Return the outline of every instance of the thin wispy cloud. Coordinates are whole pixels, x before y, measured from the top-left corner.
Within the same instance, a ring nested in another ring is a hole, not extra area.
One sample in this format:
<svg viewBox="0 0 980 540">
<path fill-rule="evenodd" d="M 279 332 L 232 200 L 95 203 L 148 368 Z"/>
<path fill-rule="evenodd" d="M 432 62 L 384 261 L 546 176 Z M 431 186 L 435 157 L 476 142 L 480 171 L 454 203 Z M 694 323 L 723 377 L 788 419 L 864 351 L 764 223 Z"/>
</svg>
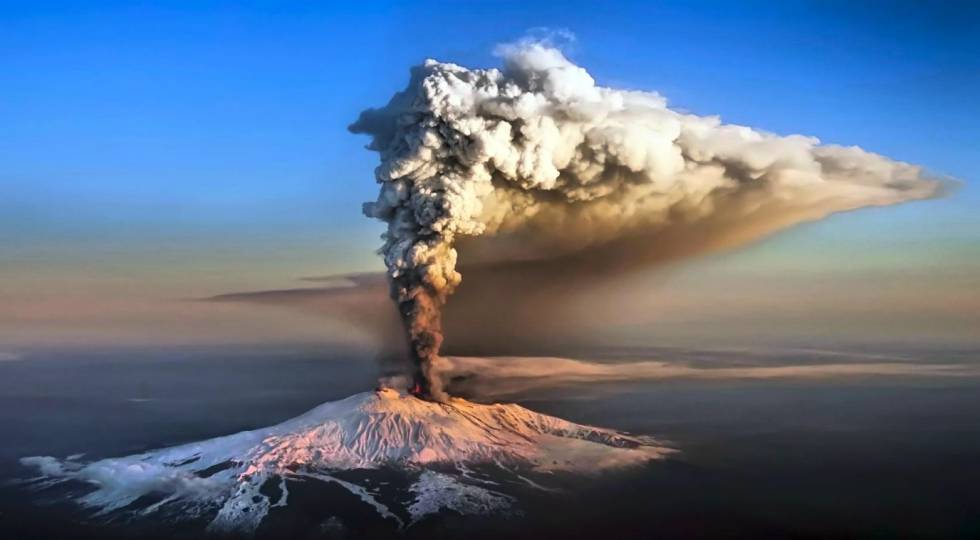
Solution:
<svg viewBox="0 0 980 540">
<path fill-rule="evenodd" d="M 609 383 L 637 383 L 670 380 L 794 380 L 839 379 L 870 377 L 980 377 L 980 367 L 975 365 L 914 363 L 890 361 L 872 362 L 863 361 L 849 362 L 840 359 L 832 363 L 795 365 L 720 367 L 697 367 L 689 364 L 652 360 L 629 361 L 613 363 L 557 357 L 447 357 L 443 367 L 454 390 L 490 399 L 508 397 L 528 392 L 570 387 L 591 386 Z"/>
</svg>

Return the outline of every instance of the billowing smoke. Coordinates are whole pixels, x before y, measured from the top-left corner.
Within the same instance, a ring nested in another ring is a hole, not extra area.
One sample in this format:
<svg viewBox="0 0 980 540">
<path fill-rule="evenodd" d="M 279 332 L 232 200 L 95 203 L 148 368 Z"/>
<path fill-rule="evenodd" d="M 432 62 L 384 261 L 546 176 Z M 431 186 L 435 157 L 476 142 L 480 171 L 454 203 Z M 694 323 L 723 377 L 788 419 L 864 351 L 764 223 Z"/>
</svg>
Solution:
<svg viewBox="0 0 980 540">
<path fill-rule="evenodd" d="M 412 69 L 409 85 L 383 108 L 364 111 L 350 129 L 373 137 L 369 147 L 381 156 L 375 175 L 381 187 L 377 201 L 365 204 L 364 214 L 388 222 L 382 250 L 394 297 L 404 321 L 416 366 L 415 378 L 422 394 L 438 399 L 445 397 L 439 374 L 442 307 L 462 280 L 456 261 L 486 269 L 522 263 L 557 276 L 584 267 L 599 272 L 748 242 L 787 226 L 862 207 L 887 205 L 935 196 L 942 185 L 915 166 L 852 147 L 819 144 L 816 138 L 797 135 L 781 136 L 669 109 L 664 98 L 656 93 L 598 87 L 588 72 L 545 43 L 526 42 L 501 48 L 504 69 L 471 69 L 430 59 Z"/>
</svg>

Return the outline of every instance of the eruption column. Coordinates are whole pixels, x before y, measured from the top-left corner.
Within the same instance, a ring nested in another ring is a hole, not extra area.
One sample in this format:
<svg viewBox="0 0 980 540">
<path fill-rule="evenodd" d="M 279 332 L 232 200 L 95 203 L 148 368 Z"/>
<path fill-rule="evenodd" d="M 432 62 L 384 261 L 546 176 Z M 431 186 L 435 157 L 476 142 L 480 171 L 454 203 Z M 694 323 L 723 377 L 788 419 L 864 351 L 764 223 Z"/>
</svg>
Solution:
<svg viewBox="0 0 980 540">
<path fill-rule="evenodd" d="M 380 163 L 374 174 L 381 187 L 377 200 L 364 205 L 365 214 L 388 223 L 381 252 L 409 339 L 420 395 L 436 399 L 446 397 L 439 376 L 442 308 L 461 280 L 457 267 L 457 247 L 478 255 L 481 263 L 544 261 L 564 277 L 576 274 L 576 261 L 596 269 L 612 258 L 621 269 L 656 260 L 667 251 L 691 255 L 711 249 L 737 246 L 784 228 L 839 212 L 932 197 L 940 193 L 943 183 L 926 175 L 921 168 L 856 148 L 821 144 L 816 138 L 797 135 L 782 136 L 669 109 L 659 93 L 599 87 L 585 69 L 569 61 L 560 51 L 541 43 L 525 42 L 499 48 L 505 69 L 474 69 L 428 60 L 412 69 L 411 82 L 383 108 L 364 110 L 349 130 L 373 137 L 368 148 L 379 153 Z"/>
</svg>

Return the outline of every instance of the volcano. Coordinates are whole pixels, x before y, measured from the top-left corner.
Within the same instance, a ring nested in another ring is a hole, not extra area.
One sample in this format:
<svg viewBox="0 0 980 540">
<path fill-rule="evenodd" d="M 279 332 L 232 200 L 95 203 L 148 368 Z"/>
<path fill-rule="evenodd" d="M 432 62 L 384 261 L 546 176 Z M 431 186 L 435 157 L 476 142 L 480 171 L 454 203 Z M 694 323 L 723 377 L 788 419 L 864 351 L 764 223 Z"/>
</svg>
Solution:
<svg viewBox="0 0 980 540">
<path fill-rule="evenodd" d="M 209 531 L 252 533 L 272 509 L 288 505 L 290 482 L 327 482 L 341 487 L 375 509 L 382 518 L 401 528 L 444 510 L 462 514 L 488 514 L 512 512 L 519 501 L 505 490 L 508 483 L 546 490 L 548 478 L 558 473 L 585 474 L 639 464 L 666 456 L 673 451 L 652 438 L 569 422 L 512 404 L 480 404 L 453 397 L 444 402 L 429 401 L 390 388 L 356 394 L 340 401 L 325 403 L 300 416 L 274 426 L 129 456 L 84 463 L 79 455 L 62 459 L 46 456 L 21 458 L 22 464 L 39 469 L 41 475 L 27 482 L 40 491 L 68 483 L 86 489 L 75 492 L 73 499 L 99 516 L 145 516 L 152 513 L 207 519 Z M 382 469 L 399 472 L 409 480 L 401 487 L 360 477 L 356 473 Z M 486 473 L 490 469 L 499 473 L 492 481 Z"/>
</svg>

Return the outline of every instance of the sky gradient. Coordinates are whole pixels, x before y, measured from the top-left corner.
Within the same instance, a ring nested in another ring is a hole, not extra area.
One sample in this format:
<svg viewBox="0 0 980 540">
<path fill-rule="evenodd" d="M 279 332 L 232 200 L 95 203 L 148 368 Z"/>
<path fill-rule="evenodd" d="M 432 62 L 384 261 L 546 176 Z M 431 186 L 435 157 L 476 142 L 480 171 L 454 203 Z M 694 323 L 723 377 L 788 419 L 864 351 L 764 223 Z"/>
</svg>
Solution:
<svg viewBox="0 0 980 540">
<path fill-rule="evenodd" d="M 603 85 L 659 91 L 677 108 L 775 132 L 817 136 L 825 143 L 855 145 L 959 180 L 959 188 L 944 199 L 856 212 L 796 228 L 737 253 L 714 255 L 619 284 L 636 299 L 610 334 L 639 341 L 704 340 L 734 344 L 753 339 L 975 342 L 980 334 L 980 192 L 973 186 L 980 175 L 980 99 L 980 10 L 970 4 L 846 3 L 622 3 L 613 8 L 579 3 L 367 3 L 363 4 L 195 3 L 38 2 L 0 7 L 0 219 L 0 344 L 232 342 L 351 339 L 348 327 L 287 309 L 201 304 L 190 300 L 230 292 L 305 286 L 297 278 L 382 269 L 375 251 L 382 226 L 360 215 L 360 203 L 375 198 L 375 155 L 345 129 L 363 108 L 381 105 L 407 82 L 408 68 L 428 57 L 478 67 L 498 65 L 492 48 L 539 27 L 570 30 L 577 38 L 566 52 Z"/>
</svg>

